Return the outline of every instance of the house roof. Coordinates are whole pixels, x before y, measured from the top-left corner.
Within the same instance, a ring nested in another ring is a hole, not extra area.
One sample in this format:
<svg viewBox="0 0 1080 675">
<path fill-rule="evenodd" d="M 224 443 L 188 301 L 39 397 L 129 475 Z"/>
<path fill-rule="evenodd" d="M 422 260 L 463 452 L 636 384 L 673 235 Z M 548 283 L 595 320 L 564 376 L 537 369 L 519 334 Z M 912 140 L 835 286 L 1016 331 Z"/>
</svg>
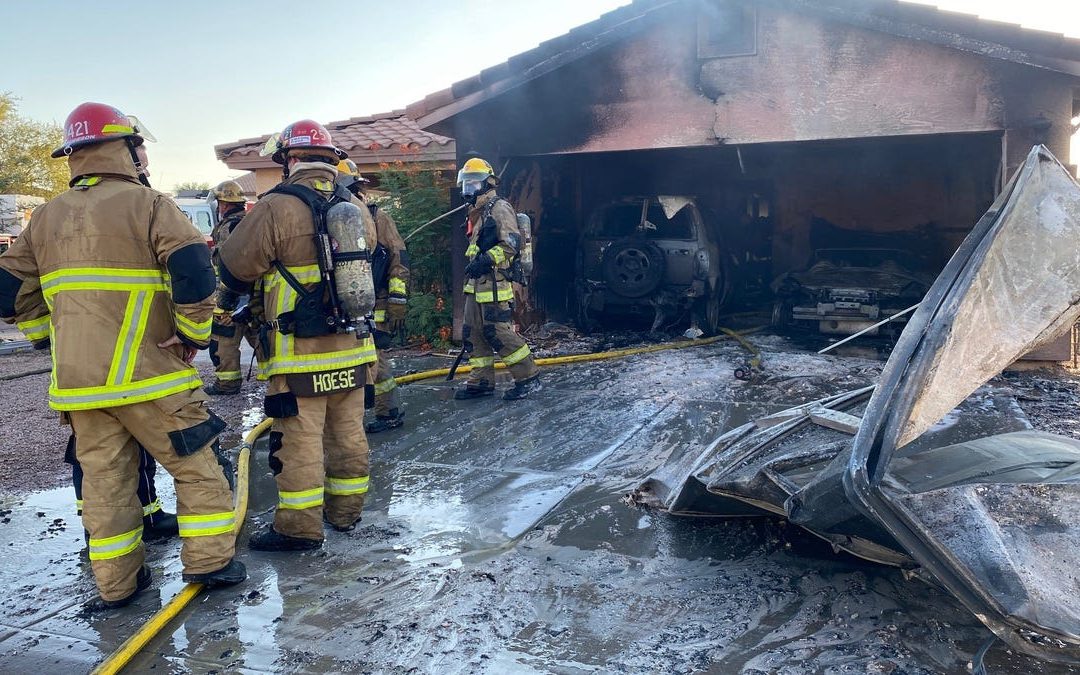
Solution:
<svg viewBox="0 0 1080 675">
<path fill-rule="evenodd" d="M 346 152 L 359 165 L 398 161 L 455 161 L 455 147 L 453 139 L 422 130 L 414 121 L 405 116 L 403 109 L 390 112 L 362 117 L 357 117 L 325 124 L 335 144 Z M 215 155 L 232 169 L 251 169 L 277 166 L 267 157 L 261 157 L 258 153 L 271 135 L 267 134 L 262 136 L 244 139 L 215 146 Z"/>
<path fill-rule="evenodd" d="M 257 192 L 255 172 L 250 171 L 234 179 L 240 186 L 245 195 L 253 195 Z"/>
<path fill-rule="evenodd" d="M 1067 38 L 1062 34 L 1024 28 L 1019 25 L 983 19 L 979 17 L 896 0 L 741 0 L 751 5 L 808 13 L 834 20 L 883 32 L 1080 77 L 1080 39 Z M 496 65 L 407 106 L 405 114 L 418 122 L 420 128 L 428 128 L 465 110 L 609 45 L 649 24 L 650 20 L 692 5 L 688 0 L 635 0 L 629 4 L 604 14 L 597 19 Z"/>
</svg>

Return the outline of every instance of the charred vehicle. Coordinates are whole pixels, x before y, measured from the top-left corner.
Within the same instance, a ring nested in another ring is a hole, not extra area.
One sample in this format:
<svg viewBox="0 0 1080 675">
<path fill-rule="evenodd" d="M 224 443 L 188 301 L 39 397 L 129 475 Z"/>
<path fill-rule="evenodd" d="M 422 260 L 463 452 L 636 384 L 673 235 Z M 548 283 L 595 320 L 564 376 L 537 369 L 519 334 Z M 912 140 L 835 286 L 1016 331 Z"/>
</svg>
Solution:
<svg viewBox="0 0 1080 675">
<path fill-rule="evenodd" d="M 1080 318 L 1080 248 L 1080 185 L 1045 148 L 1034 147 L 1023 166 L 958 249 L 906 326 L 875 387 L 843 393 L 747 423 L 722 435 L 707 448 L 673 458 L 638 490 L 636 497 L 674 513 L 726 515 L 777 514 L 854 555 L 905 569 L 905 573 L 945 588 L 1009 646 L 1044 659 L 1080 663 L 1080 440 L 1033 430 L 1009 387 L 986 384 L 1014 360 L 1064 333 Z"/>
<path fill-rule="evenodd" d="M 602 316 L 652 316 L 652 330 L 688 314 L 701 329 L 710 334 L 716 332 L 729 281 L 721 243 L 707 225 L 694 199 L 687 196 L 623 197 L 596 208 L 586 222 L 578 247 L 576 296 L 578 319 L 583 328 Z"/>
<path fill-rule="evenodd" d="M 794 326 L 812 328 L 827 334 L 851 334 L 864 329 L 919 302 L 933 282 L 933 276 L 925 271 L 925 264 L 910 253 L 901 250 L 869 248 L 817 249 L 812 265 L 803 271 L 789 272 L 776 279 L 771 286 L 775 295 L 773 323 L 776 327 Z M 898 319 L 889 326 L 900 326 L 904 320 Z"/>
</svg>

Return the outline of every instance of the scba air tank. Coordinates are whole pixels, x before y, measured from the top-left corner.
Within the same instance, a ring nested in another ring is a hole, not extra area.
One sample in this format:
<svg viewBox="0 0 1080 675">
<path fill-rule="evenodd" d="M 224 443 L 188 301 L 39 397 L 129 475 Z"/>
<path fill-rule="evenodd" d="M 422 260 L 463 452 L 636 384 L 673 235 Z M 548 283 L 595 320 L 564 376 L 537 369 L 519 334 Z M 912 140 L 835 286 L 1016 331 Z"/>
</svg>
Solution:
<svg viewBox="0 0 1080 675">
<path fill-rule="evenodd" d="M 372 313 L 375 303 L 375 292 L 372 274 L 371 252 L 367 242 L 362 209 L 351 202 L 341 202 L 332 206 L 326 213 L 327 232 L 331 240 L 331 249 L 336 289 L 339 303 L 353 325 L 359 325 L 364 317 Z"/>
<path fill-rule="evenodd" d="M 528 215 L 523 213 L 516 213 L 518 226 L 521 232 L 522 238 L 521 248 L 519 252 L 519 258 L 523 270 L 526 277 L 530 277 L 533 270 L 533 259 L 531 221 Z"/>
</svg>

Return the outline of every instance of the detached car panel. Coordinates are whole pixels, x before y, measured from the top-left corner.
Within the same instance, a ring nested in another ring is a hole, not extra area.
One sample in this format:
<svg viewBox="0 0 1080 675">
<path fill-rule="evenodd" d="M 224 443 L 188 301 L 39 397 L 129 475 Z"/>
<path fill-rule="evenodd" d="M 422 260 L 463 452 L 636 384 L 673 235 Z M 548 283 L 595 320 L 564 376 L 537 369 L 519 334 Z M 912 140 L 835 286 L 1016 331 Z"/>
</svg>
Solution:
<svg viewBox="0 0 1080 675">
<path fill-rule="evenodd" d="M 1009 646 L 1040 658 L 1069 663 L 1080 663 L 1080 440 L 1032 430 L 1008 387 L 983 386 L 1012 362 L 1069 329 L 1080 317 L 1080 247 L 1080 185 L 1048 151 L 1039 145 L 962 244 L 908 322 L 875 388 L 843 393 L 756 420 L 724 434 L 702 452 L 673 459 L 638 488 L 637 499 L 677 512 L 744 516 L 749 509 L 785 517 L 842 549 L 877 562 L 901 566 L 910 574 L 945 588 Z"/>
</svg>

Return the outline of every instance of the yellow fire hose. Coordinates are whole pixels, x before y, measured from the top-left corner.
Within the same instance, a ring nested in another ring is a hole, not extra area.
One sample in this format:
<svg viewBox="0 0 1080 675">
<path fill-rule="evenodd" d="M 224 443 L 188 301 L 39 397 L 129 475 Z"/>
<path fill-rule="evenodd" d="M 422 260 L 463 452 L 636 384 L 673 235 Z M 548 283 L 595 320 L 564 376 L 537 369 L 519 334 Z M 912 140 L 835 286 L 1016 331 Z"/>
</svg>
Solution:
<svg viewBox="0 0 1080 675">
<path fill-rule="evenodd" d="M 639 354 L 708 345 L 730 337 L 736 340 L 754 356 L 759 355 L 755 346 L 742 337 L 762 329 L 758 327 L 737 333 L 725 328 L 720 329 L 726 334 L 708 338 L 698 339 L 604 352 L 572 355 L 557 357 L 540 358 L 535 361 L 538 366 L 560 365 L 618 358 Z M 450 371 L 449 367 L 403 375 L 395 377 L 396 383 L 401 384 L 448 375 Z M 472 370 L 472 366 L 462 365 L 457 369 L 456 373 L 466 373 Z M 506 369 L 506 364 L 500 361 L 493 366 L 497 369 Z"/>
<path fill-rule="evenodd" d="M 96 668 L 92 671 L 92 675 L 114 674 L 123 669 L 148 642 L 152 639 L 196 597 L 203 588 L 203 584 L 188 584 L 112 654 Z M 236 502 L 234 510 L 235 523 L 234 530 L 238 534 L 243 525 L 247 511 L 249 474 L 250 452 L 258 437 L 271 427 L 273 420 L 269 418 L 259 424 L 246 435 L 237 460 Z"/>
<path fill-rule="evenodd" d="M 203 584 L 188 584 L 98 667 L 92 671 L 92 675 L 111 675 L 119 672 L 152 639 L 174 618 L 178 615 L 203 588 Z M 618 358 L 640 354 L 708 345 L 730 337 L 736 340 L 757 359 L 759 351 L 753 344 L 744 339 L 745 335 L 758 331 L 761 327 L 739 332 L 721 328 L 724 334 L 708 338 L 602 352 L 536 359 L 537 366 L 560 365 Z M 274 420 L 267 418 L 248 433 L 242 445 L 237 464 L 238 471 L 235 508 L 236 532 L 242 527 L 247 507 L 250 451 L 259 436 L 269 428 Z M 418 381 L 447 375 L 451 369 L 444 368 L 403 375 L 395 378 L 399 384 Z M 457 372 L 464 373 L 471 371 L 471 366 L 465 365 L 458 368 Z M 499 361 L 494 367 L 501 370 L 507 366 Z"/>
</svg>

